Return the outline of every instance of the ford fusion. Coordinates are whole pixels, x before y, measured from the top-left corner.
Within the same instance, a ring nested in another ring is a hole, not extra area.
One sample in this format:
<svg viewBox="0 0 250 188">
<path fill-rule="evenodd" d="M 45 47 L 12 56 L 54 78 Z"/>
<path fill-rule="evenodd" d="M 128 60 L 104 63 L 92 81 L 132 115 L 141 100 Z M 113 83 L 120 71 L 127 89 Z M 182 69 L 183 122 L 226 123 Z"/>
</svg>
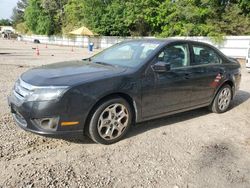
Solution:
<svg viewBox="0 0 250 188">
<path fill-rule="evenodd" d="M 230 103 L 239 87 L 241 76 L 240 65 L 235 59 L 227 57 L 211 45 L 198 42 L 183 40 L 163 40 L 149 39 L 127 41 L 117 44 L 89 58 L 77 61 L 64 62 L 37 67 L 22 74 L 16 82 L 11 95 L 8 100 L 11 111 L 16 122 L 21 128 L 38 134 L 49 135 L 73 134 L 78 133 L 88 135 L 95 143 L 110 144 L 118 141 L 126 134 L 132 124 L 160 117 L 206 106 L 215 113 L 222 113 L 228 110 Z"/>
</svg>

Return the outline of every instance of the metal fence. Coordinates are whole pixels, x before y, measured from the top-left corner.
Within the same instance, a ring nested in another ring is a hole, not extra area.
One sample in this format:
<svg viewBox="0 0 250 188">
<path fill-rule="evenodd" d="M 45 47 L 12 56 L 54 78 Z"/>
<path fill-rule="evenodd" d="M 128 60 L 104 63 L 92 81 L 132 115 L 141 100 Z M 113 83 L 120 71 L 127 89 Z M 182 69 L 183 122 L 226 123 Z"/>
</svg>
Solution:
<svg viewBox="0 0 250 188">
<path fill-rule="evenodd" d="M 74 46 L 79 47 L 87 47 L 90 42 L 94 43 L 94 48 L 99 48 L 103 49 L 122 41 L 127 40 L 142 38 L 155 38 L 153 37 L 126 37 L 104 36 L 94 37 L 78 36 L 70 38 L 71 37 L 61 36 L 52 36 L 32 35 L 24 35 L 18 40 L 29 41 L 34 41 L 34 39 L 38 39 L 41 43 L 44 43 L 58 45 Z M 221 50 L 222 52 L 228 56 L 245 59 L 247 55 L 248 48 L 250 47 L 250 36 L 226 36 L 223 42 L 219 44 L 214 43 L 210 38 L 206 37 L 173 37 L 171 38 L 186 39 L 198 41 L 209 43 L 215 46 Z"/>
</svg>

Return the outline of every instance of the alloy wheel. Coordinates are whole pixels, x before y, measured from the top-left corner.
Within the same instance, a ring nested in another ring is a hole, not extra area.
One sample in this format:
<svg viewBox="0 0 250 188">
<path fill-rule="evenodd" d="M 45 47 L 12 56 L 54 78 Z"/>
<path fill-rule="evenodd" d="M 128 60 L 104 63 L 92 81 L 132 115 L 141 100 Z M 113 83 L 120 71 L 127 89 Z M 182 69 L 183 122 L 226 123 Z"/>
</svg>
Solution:
<svg viewBox="0 0 250 188">
<path fill-rule="evenodd" d="M 221 111 L 223 111 L 228 108 L 229 105 L 231 100 L 231 90 L 227 87 L 226 87 L 220 92 L 218 100 L 218 106 Z"/>
<path fill-rule="evenodd" d="M 101 137 L 106 140 L 112 140 L 118 138 L 124 131 L 128 125 L 129 115 L 128 110 L 124 105 L 119 103 L 114 103 L 116 104 L 112 104 L 105 108 L 99 117 L 98 122 L 98 132 Z"/>
</svg>

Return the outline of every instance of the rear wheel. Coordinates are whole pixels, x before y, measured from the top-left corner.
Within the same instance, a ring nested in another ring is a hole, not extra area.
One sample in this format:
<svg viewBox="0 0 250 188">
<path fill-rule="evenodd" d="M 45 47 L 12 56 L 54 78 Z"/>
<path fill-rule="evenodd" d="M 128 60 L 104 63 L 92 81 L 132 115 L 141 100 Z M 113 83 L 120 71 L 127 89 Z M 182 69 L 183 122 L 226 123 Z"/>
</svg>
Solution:
<svg viewBox="0 0 250 188">
<path fill-rule="evenodd" d="M 114 98 L 105 101 L 98 106 L 94 112 L 91 118 L 89 126 L 89 135 L 92 140 L 98 143 L 105 144 L 110 144 L 114 143 L 118 141 L 125 135 L 129 128 L 131 124 L 132 116 L 130 105 L 127 102 L 127 101 L 122 98 Z"/>
<path fill-rule="evenodd" d="M 218 113 L 222 113 L 226 111 L 227 111 L 231 101 L 232 97 L 232 90 L 231 86 L 227 85 L 224 85 L 219 91 L 216 96 L 211 106 L 210 107 L 213 112 Z"/>
</svg>

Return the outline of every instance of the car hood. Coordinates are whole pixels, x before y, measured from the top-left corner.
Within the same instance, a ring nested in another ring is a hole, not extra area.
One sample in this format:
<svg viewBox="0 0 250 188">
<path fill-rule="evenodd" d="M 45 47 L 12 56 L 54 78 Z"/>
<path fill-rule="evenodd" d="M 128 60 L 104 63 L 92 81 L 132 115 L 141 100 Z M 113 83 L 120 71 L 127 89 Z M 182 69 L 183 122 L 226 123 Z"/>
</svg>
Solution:
<svg viewBox="0 0 250 188">
<path fill-rule="evenodd" d="M 47 65 L 31 69 L 21 75 L 21 78 L 23 81 L 35 86 L 73 86 L 82 83 L 114 76 L 116 76 L 127 70 L 123 67 L 112 66 L 108 65 L 104 65 L 83 61 L 67 61 L 69 62 L 64 62 Z"/>
</svg>

